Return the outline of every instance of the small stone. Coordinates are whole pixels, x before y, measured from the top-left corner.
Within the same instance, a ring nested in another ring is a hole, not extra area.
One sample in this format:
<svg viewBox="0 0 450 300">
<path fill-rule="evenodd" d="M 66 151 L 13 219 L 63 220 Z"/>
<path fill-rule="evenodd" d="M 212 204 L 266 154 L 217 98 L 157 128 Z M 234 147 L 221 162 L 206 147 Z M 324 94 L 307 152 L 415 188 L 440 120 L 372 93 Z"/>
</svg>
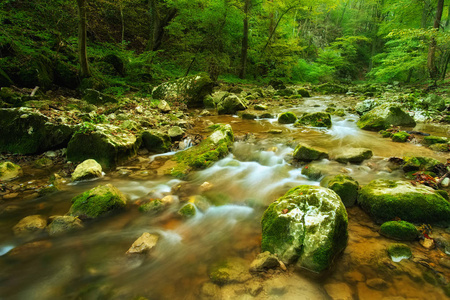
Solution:
<svg viewBox="0 0 450 300">
<path fill-rule="evenodd" d="M 434 239 L 432 239 L 424 238 L 419 241 L 420 245 L 427 249 L 434 249 L 436 245 L 435 246 L 435 242 Z"/>
<path fill-rule="evenodd" d="M 184 218 L 190 218 L 195 216 L 196 214 L 196 209 L 195 205 L 191 203 L 188 203 L 182 207 L 178 212 L 178 216 L 179 215 Z"/>
<path fill-rule="evenodd" d="M 450 183 L 450 178 L 447 177 L 443 179 L 441 183 L 441 186 L 444 187 L 449 187 Z"/>
<path fill-rule="evenodd" d="M 263 290 L 263 286 L 258 282 L 251 282 L 246 285 L 246 287 L 247 293 L 254 297 L 258 295 Z"/>
<path fill-rule="evenodd" d="M 177 126 L 173 126 L 168 130 L 168 134 L 171 139 L 173 140 L 177 140 L 182 138 L 184 134 L 184 130 L 181 127 Z"/>
<path fill-rule="evenodd" d="M 143 254 L 147 253 L 151 250 L 156 246 L 159 239 L 159 236 L 145 232 L 136 240 L 128 250 L 125 254 Z"/>
<path fill-rule="evenodd" d="M 22 168 L 19 166 L 11 162 L 7 161 L 7 162 L 0 163 L 0 181 L 9 181 L 15 179 L 19 177 L 23 174 Z"/>
<path fill-rule="evenodd" d="M 279 262 L 276 256 L 267 251 L 264 252 L 259 254 L 256 258 L 251 264 L 250 267 L 250 271 L 253 272 L 262 272 L 267 270 L 276 268 L 280 266 Z"/>
<path fill-rule="evenodd" d="M 408 259 L 411 258 L 412 254 L 410 249 L 408 245 L 402 244 L 393 244 L 391 245 L 390 245 L 387 251 L 391 259 L 395 262 L 399 262 L 404 259 Z"/>
<path fill-rule="evenodd" d="M 175 196 L 171 195 L 167 195 L 169 196 L 166 196 L 161 199 L 161 203 L 165 206 L 173 204 L 175 201 Z"/>
<path fill-rule="evenodd" d="M 79 164 L 75 169 L 75 170 L 72 175 L 72 181 L 77 181 L 89 179 L 102 177 L 102 168 L 100 164 L 96 161 L 93 159 L 88 159 Z"/>
<path fill-rule="evenodd" d="M 325 289 L 330 298 L 334 300 L 353 300 L 352 293 L 352 292 L 349 286 L 345 283 L 331 283 L 329 284 L 324 285 Z"/>
<path fill-rule="evenodd" d="M 199 192 L 203 193 L 204 192 L 210 191 L 213 187 L 213 184 L 212 184 L 208 182 L 204 182 L 199 188 Z"/>
<path fill-rule="evenodd" d="M 374 278 L 366 281 L 366 285 L 371 288 L 377 290 L 381 291 L 387 289 L 388 287 L 388 283 L 384 280 L 380 278 Z"/>
<path fill-rule="evenodd" d="M 47 225 L 47 219 L 40 215 L 32 215 L 24 218 L 20 220 L 18 224 L 17 224 L 13 227 L 13 231 L 16 236 L 21 236 L 33 234 L 40 233 L 44 230 Z"/>
<path fill-rule="evenodd" d="M 164 100 L 163 100 L 158 104 L 158 108 L 161 112 L 166 113 L 171 111 L 171 109 L 168 103 Z"/>
<path fill-rule="evenodd" d="M 80 219 L 76 217 L 68 216 L 57 216 L 55 217 L 54 217 L 52 222 L 46 227 L 47 231 L 51 236 L 56 235 L 70 231 L 81 229 L 84 227 Z"/>
<path fill-rule="evenodd" d="M 248 263 L 244 259 L 238 258 L 230 258 L 219 263 L 215 266 L 213 266 L 209 276 L 212 282 L 221 285 L 232 283 L 241 283 L 247 281 L 252 277 L 248 271 Z"/>
</svg>

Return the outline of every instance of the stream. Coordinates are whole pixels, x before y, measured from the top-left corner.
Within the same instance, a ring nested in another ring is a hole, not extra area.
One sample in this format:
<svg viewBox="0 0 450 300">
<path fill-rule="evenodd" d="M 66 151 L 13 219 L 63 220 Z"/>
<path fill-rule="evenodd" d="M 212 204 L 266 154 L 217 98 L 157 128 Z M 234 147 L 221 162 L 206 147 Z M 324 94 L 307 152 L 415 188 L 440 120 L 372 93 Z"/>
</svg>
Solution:
<svg viewBox="0 0 450 300">
<path fill-rule="evenodd" d="M 158 175 L 165 162 L 173 153 L 143 156 L 123 168 L 100 179 L 67 185 L 65 190 L 42 197 L 2 203 L 0 225 L 0 299 L 137 299 L 141 296 L 150 299 L 331 299 L 327 292 L 330 284 L 349 289 L 353 299 L 446 299 L 441 286 L 420 279 L 424 270 L 414 261 L 391 262 L 386 253 L 387 246 L 395 242 L 379 235 L 378 226 L 358 207 L 349 208 L 349 245 L 330 270 L 322 276 L 290 268 L 286 271 L 274 270 L 260 276 L 254 276 L 248 282 L 232 284 L 216 289 L 217 295 L 211 295 L 208 275 L 212 265 L 228 257 L 240 257 L 250 264 L 260 252 L 261 234 L 260 219 L 266 207 L 289 189 L 299 185 L 319 185 L 320 181 L 312 181 L 300 173 L 303 166 L 292 164 L 292 152 L 299 141 L 330 150 L 346 147 L 362 147 L 372 149 L 374 156 L 360 165 L 345 165 L 329 160 L 320 161 L 333 173 L 346 173 L 363 185 L 377 178 L 403 179 L 403 171 L 389 169 L 387 158 L 394 156 L 429 156 L 444 162 L 447 158 L 444 153 L 437 153 L 417 143 L 395 143 L 375 132 L 362 131 L 356 125 L 357 115 L 347 114 L 343 117 L 333 116 L 333 125 L 330 129 L 296 128 L 291 125 L 281 125 L 274 119 L 243 120 L 235 116 L 207 116 L 197 118 L 195 125 L 190 131 L 207 135 L 205 123 L 230 123 L 237 139 L 230 154 L 205 170 L 194 172 L 188 182 L 160 175 L 150 176 L 146 179 L 130 175 L 147 169 Z M 87 223 L 84 230 L 52 237 L 43 235 L 31 240 L 15 237 L 10 229 L 23 217 L 34 214 L 49 216 L 66 214 L 71 206 L 71 198 L 95 186 L 112 183 L 130 199 L 126 211 L 109 217 Z M 177 217 L 176 213 L 182 204 L 200 193 L 199 188 L 205 182 L 211 183 L 211 189 L 203 193 L 210 205 L 198 209 L 196 216 L 188 220 Z M 149 257 L 124 255 L 128 248 L 144 232 L 159 234 L 160 240 Z M 164 197 L 173 190 L 177 190 L 175 202 L 169 209 L 158 215 L 140 213 L 137 208 L 144 199 Z M 300 106 L 280 107 L 277 112 L 291 111 L 299 115 L 303 112 L 324 111 L 329 104 L 339 99 L 329 96 L 308 98 Z M 405 242 L 411 247 L 414 257 L 437 266 L 443 251 L 423 249 L 417 242 Z M 385 289 L 370 289 L 365 281 L 380 277 L 389 284 Z M 448 240 L 450 232 L 436 227 L 434 234 Z M 450 279 L 450 269 L 440 268 L 446 281 Z M 263 288 L 252 296 L 247 292 L 254 286 Z M 282 130 L 281 134 L 268 133 L 273 129 Z M 392 270 L 391 264 L 399 272 L 389 272 L 384 269 Z M 16 209 L 4 210 L 14 204 Z M 432 128 L 427 128 L 427 133 L 433 134 Z M 16 250 L 15 256 L 7 253 Z"/>
</svg>

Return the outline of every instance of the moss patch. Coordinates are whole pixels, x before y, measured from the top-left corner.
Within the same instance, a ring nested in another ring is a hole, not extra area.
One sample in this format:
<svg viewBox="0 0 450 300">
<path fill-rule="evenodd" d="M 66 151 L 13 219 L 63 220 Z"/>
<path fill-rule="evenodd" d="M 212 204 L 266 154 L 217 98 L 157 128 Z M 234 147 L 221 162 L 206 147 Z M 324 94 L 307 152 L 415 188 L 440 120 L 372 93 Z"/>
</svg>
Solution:
<svg viewBox="0 0 450 300">
<path fill-rule="evenodd" d="M 296 127 L 306 126 L 331 128 L 332 125 L 331 118 L 330 114 L 322 112 L 318 112 L 316 113 L 306 114 L 301 117 L 294 125 Z"/>
<path fill-rule="evenodd" d="M 398 240 L 411 241 L 417 239 L 418 235 L 419 235 L 418 231 L 414 225 L 408 222 L 404 221 L 389 221 L 382 224 L 380 228 L 380 234 L 392 239 Z"/>
<path fill-rule="evenodd" d="M 408 139 L 410 136 L 411 135 L 404 131 L 399 131 L 401 132 L 394 133 L 391 138 L 392 138 L 392 141 L 396 142 L 400 142 L 402 143 L 408 141 Z"/>
<path fill-rule="evenodd" d="M 294 113 L 290 112 L 286 112 L 281 114 L 278 116 L 278 123 L 283 124 L 292 124 L 296 122 L 297 118 Z"/>
</svg>

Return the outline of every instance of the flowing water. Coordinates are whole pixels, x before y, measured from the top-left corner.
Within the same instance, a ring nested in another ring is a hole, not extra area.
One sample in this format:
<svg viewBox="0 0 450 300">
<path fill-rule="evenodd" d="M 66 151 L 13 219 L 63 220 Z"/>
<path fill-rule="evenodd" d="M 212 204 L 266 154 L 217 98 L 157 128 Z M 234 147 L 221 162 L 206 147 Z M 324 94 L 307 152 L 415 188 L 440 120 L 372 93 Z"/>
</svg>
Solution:
<svg viewBox="0 0 450 300">
<path fill-rule="evenodd" d="M 137 299 L 140 295 L 150 299 L 206 299 L 205 286 L 209 281 L 208 275 L 212 265 L 228 257 L 239 257 L 250 263 L 260 251 L 261 233 L 260 220 L 265 208 L 289 189 L 302 184 L 319 185 L 319 181 L 312 181 L 301 174 L 301 166 L 293 166 L 291 156 L 294 145 L 300 141 L 329 150 L 345 147 L 365 147 L 373 150 L 374 157 L 361 165 L 343 165 L 326 159 L 320 162 L 332 172 L 347 173 L 363 184 L 377 178 L 402 179 L 403 173 L 389 169 L 387 158 L 394 156 L 431 156 L 443 161 L 447 158 L 415 143 L 394 143 L 376 133 L 359 130 L 356 125 L 357 115 L 347 115 L 341 118 L 334 116 L 332 129 L 295 128 L 290 125 L 280 125 L 273 119 L 243 120 L 233 116 L 212 116 L 198 119 L 193 132 L 203 132 L 205 122 L 230 123 L 236 136 L 245 137 L 234 143 L 232 153 L 209 168 L 192 174 L 188 182 L 157 175 L 142 180 L 119 171 L 101 179 L 67 186 L 65 190 L 48 196 L 3 203 L 0 226 L 0 299 Z M 349 245 L 327 274 L 319 276 L 300 270 L 272 271 L 262 276 L 253 277 L 248 283 L 223 286 L 212 299 L 329 299 L 325 290 L 327 285 L 346 284 L 355 299 L 441 299 L 446 298 L 438 283 L 425 282 L 422 278 L 427 269 L 412 261 L 392 262 L 386 255 L 386 247 L 393 242 L 382 237 L 377 233 L 378 227 L 357 207 L 349 208 Z M 11 229 L 22 217 L 38 213 L 45 216 L 64 215 L 70 209 L 70 198 L 92 187 L 111 182 L 129 197 L 129 205 L 125 212 L 86 224 L 83 230 L 54 237 L 42 236 L 29 240 L 14 237 Z M 144 231 L 160 235 L 160 240 L 150 257 L 124 255 L 128 248 Z M 202 195 L 209 200 L 210 205 L 198 209 L 195 217 L 187 220 L 176 217 L 176 211 L 187 201 L 200 193 L 199 188 L 206 181 L 213 187 Z M 138 212 L 137 206 L 146 199 L 157 198 L 170 194 L 174 189 L 176 202 L 166 211 L 156 216 Z M 301 106 L 285 108 L 298 114 L 302 112 L 321 111 L 335 99 L 331 97 L 317 97 L 303 102 Z M 142 158 L 128 170 L 142 172 L 162 165 L 174 152 Z M 409 243 L 416 258 L 434 266 L 444 254 L 439 250 L 427 251 L 415 242 Z M 366 279 L 383 278 L 389 285 L 382 289 L 367 288 Z M 252 285 L 261 286 L 263 291 L 253 297 L 246 292 Z M 437 268 L 444 281 L 450 278 L 449 269 Z M 437 228 L 435 235 L 448 239 L 449 233 Z M 268 132 L 272 129 L 279 129 L 283 134 L 275 135 Z"/>
</svg>

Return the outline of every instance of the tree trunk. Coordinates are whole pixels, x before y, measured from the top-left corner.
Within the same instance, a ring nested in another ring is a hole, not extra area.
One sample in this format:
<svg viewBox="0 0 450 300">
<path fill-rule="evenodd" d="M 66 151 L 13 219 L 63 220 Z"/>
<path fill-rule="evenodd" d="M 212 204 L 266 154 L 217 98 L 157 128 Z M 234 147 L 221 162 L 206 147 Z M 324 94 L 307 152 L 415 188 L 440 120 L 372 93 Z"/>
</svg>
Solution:
<svg viewBox="0 0 450 300">
<path fill-rule="evenodd" d="M 149 10 L 150 14 L 151 22 L 150 34 L 147 46 L 147 50 L 153 51 L 155 48 L 155 46 L 158 36 L 159 29 L 161 21 L 159 11 L 157 7 L 157 0 L 150 0 L 149 3 Z"/>
<path fill-rule="evenodd" d="M 286 9 L 286 10 L 282 12 L 277 21 L 273 29 L 270 33 L 270 34 L 266 43 L 261 51 L 261 56 L 259 57 L 262 57 L 267 47 L 270 43 L 272 39 L 275 34 L 277 28 L 280 22 L 284 16 L 286 14 L 296 6 L 292 6 Z"/>
<path fill-rule="evenodd" d="M 429 0 L 424 0 L 424 6 L 422 12 L 421 24 L 421 28 L 426 28 L 427 26 L 428 15 L 429 13 L 431 2 L 430 4 Z"/>
<path fill-rule="evenodd" d="M 84 78 L 91 76 L 88 63 L 87 54 L 87 45 L 86 22 L 86 0 L 77 0 L 78 9 L 79 13 L 79 22 L 78 43 L 79 57 L 81 72 L 81 77 Z"/>
<path fill-rule="evenodd" d="M 243 22 L 243 36 L 241 54 L 241 62 L 239 78 L 243 79 L 246 77 L 247 65 L 248 45 L 249 35 L 248 37 L 249 31 L 248 15 L 249 11 L 250 5 L 251 0 L 245 0 L 244 8 L 244 12 L 245 16 Z"/>
<path fill-rule="evenodd" d="M 437 66 L 436 67 L 435 54 L 437 45 L 436 40 L 434 36 L 432 36 L 428 53 L 427 63 L 427 67 L 430 75 L 430 78 L 435 81 L 435 85 L 439 76 L 439 72 Z M 439 30 L 442 15 L 443 9 L 444 0 L 438 0 L 438 3 L 435 18 L 433 27 L 435 30 Z"/>
</svg>

